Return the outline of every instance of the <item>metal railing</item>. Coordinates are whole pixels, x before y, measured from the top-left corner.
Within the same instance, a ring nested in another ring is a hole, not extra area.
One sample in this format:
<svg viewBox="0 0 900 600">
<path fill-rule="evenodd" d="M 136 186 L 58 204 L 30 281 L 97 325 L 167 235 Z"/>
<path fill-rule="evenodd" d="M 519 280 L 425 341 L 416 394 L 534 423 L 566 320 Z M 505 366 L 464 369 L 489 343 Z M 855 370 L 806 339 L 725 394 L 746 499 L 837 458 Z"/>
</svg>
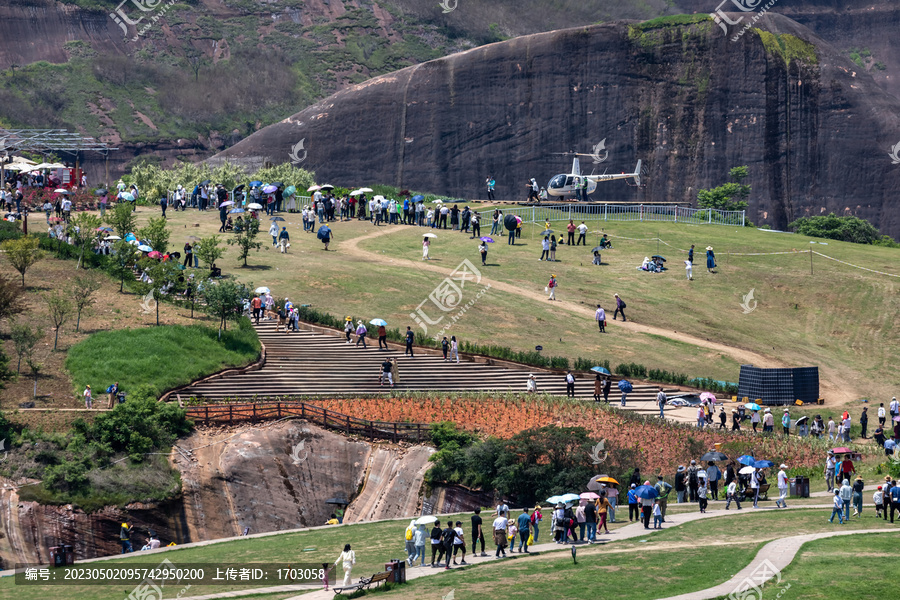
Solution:
<svg viewBox="0 0 900 600">
<path fill-rule="evenodd" d="M 512 214 L 521 218 L 526 223 L 542 223 L 547 220 L 552 221 L 565 221 L 570 220 L 623 222 L 627 221 L 648 222 L 680 222 L 699 225 L 706 224 L 737 226 L 745 226 L 745 211 L 723 211 L 715 209 L 700 209 L 663 205 L 632 205 L 595 204 L 590 205 L 569 204 L 558 206 L 505 207 L 501 209 L 504 215 Z M 482 224 L 491 222 L 493 210 L 479 211 Z"/>
</svg>

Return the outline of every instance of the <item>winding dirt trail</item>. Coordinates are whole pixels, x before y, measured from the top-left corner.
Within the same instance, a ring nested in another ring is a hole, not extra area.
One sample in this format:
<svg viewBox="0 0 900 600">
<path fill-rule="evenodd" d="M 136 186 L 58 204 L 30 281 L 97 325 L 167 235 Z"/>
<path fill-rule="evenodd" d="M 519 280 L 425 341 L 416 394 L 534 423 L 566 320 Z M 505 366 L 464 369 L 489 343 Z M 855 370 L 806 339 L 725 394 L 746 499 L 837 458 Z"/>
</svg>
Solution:
<svg viewBox="0 0 900 600">
<path fill-rule="evenodd" d="M 613 321 L 608 326 L 619 327 L 633 332 L 657 335 L 676 341 L 690 344 L 726 355 L 742 364 L 752 364 L 759 367 L 768 368 L 789 367 L 784 362 L 748 349 L 731 346 L 719 342 L 685 333 L 630 321 L 625 322 Z M 369 262 L 382 262 L 384 257 L 359 247 L 360 242 L 387 235 L 398 230 L 383 226 L 374 231 L 338 244 L 340 249 L 350 255 Z M 853 400 L 852 396 L 837 383 L 841 380 L 838 373 L 833 373 L 826 369 L 820 368 L 820 380 L 821 394 L 842 404 Z M 520 287 L 504 282 L 482 276 L 482 282 L 488 283 L 495 289 L 543 303 L 547 302 L 546 296 L 542 293 Z M 392 257 L 393 264 L 423 269 L 444 275 L 450 275 L 452 269 L 428 262 Z M 585 306 L 564 300 L 555 301 L 554 307 L 593 321 L 594 310 Z"/>
</svg>

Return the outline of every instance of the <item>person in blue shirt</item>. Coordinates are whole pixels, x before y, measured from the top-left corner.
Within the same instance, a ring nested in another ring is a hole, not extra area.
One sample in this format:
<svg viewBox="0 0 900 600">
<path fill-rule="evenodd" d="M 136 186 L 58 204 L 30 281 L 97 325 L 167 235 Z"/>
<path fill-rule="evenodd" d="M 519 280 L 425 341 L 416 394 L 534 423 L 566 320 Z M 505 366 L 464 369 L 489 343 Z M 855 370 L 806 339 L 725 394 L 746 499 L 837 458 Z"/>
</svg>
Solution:
<svg viewBox="0 0 900 600">
<path fill-rule="evenodd" d="M 408 198 L 405 198 L 403 204 L 403 219 L 402 223 L 407 225 L 411 224 L 410 211 L 410 203 Z"/>
<path fill-rule="evenodd" d="M 528 508 L 524 508 L 522 514 L 517 519 L 517 527 L 520 540 L 518 549 L 521 554 L 522 550 L 524 545 L 524 553 L 530 553 L 528 549 L 528 540 L 530 533 L 531 519 L 528 512 Z"/>
<path fill-rule="evenodd" d="M 900 511 L 900 486 L 898 486 L 896 480 L 892 480 L 891 484 L 892 486 L 890 491 L 891 503 L 890 513 L 891 511 L 890 520 L 892 524 L 894 521 L 894 511 Z"/>
<path fill-rule="evenodd" d="M 636 519 L 636 520 L 640 520 L 640 515 L 638 507 L 638 501 L 635 492 L 636 485 L 632 483 L 629 490 L 627 494 L 627 498 L 629 509 L 629 522 L 631 522 Z"/>
</svg>

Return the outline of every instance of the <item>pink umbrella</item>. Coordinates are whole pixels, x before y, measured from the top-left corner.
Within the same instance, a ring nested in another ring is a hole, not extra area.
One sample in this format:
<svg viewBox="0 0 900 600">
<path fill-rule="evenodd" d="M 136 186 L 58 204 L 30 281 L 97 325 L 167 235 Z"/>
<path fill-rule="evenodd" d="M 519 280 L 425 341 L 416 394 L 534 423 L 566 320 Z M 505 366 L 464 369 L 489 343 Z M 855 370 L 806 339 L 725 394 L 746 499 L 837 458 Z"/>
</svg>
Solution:
<svg viewBox="0 0 900 600">
<path fill-rule="evenodd" d="M 714 394 L 708 392 L 704 392 L 700 394 L 700 396 L 701 400 L 705 400 L 713 404 L 715 404 L 717 400 Z"/>
<path fill-rule="evenodd" d="M 152 259 L 160 258 L 162 256 L 160 252 L 156 251 L 150 251 L 147 256 Z"/>
<path fill-rule="evenodd" d="M 601 497 L 600 496 L 594 492 L 590 491 L 589 492 L 585 492 L 580 494 L 580 498 L 583 499 L 587 500 L 598 499 Z"/>
</svg>

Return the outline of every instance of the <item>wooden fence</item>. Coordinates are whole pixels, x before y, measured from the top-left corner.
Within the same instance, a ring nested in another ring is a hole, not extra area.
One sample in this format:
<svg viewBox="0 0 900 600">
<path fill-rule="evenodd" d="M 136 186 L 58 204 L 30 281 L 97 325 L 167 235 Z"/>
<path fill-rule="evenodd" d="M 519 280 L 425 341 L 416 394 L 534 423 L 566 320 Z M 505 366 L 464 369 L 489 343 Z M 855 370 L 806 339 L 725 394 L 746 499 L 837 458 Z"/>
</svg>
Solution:
<svg viewBox="0 0 900 600">
<path fill-rule="evenodd" d="M 326 428 L 373 439 L 385 439 L 397 442 L 402 440 L 418 443 L 431 441 L 430 428 L 429 424 L 417 423 L 385 422 L 362 419 L 302 402 L 282 402 L 278 401 L 241 404 L 223 404 L 186 407 L 187 417 L 196 422 L 206 424 L 232 424 L 244 422 L 254 423 L 291 417 L 298 417 Z"/>
</svg>

